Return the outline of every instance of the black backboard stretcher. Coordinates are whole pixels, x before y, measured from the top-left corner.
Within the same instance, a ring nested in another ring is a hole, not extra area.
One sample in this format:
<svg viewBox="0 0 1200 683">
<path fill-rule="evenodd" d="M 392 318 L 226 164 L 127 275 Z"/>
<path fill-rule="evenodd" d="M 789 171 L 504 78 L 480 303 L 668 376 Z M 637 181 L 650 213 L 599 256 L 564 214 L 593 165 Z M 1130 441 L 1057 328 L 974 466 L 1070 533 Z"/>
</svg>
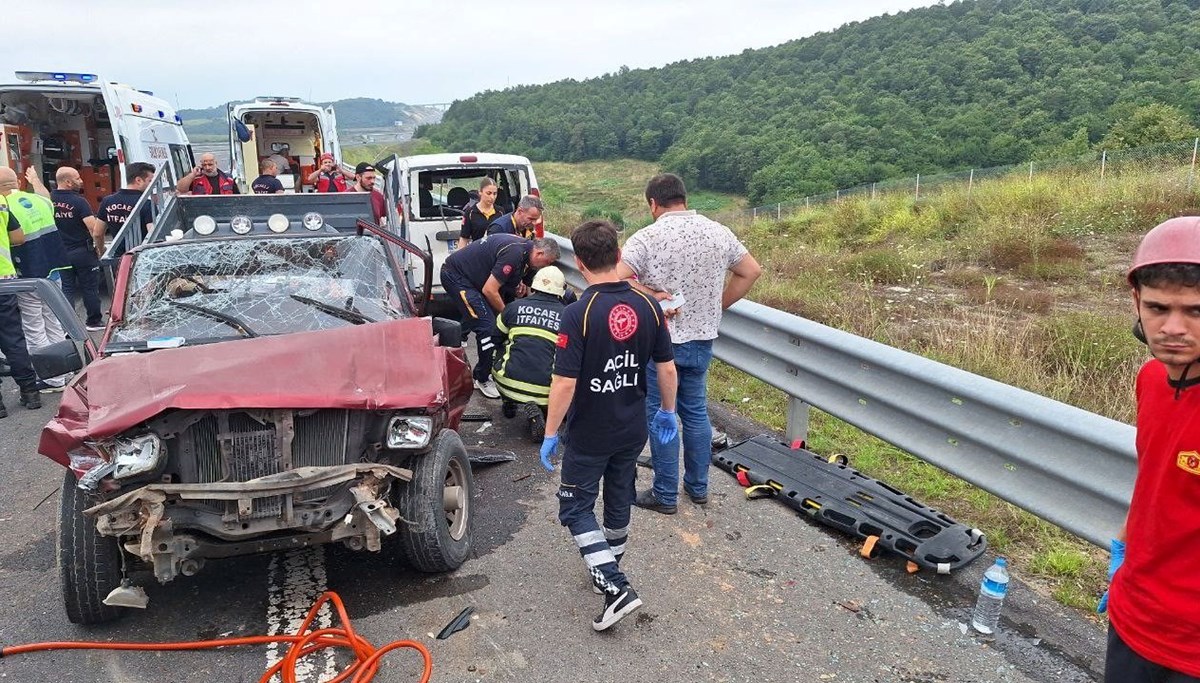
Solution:
<svg viewBox="0 0 1200 683">
<path fill-rule="evenodd" d="M 759 490 L 773 491 L 773 498 L 818 522 L 867 540 L 875 548 L 885 548 L 907 558 L 918 565 L 944 573 L 963 567 L 982 554 L 987 544 L 982 532 L 960 523 L 880 481 L 858 472 L 843 462 L 831 461 L 803 448 L 791 448 L 768 436 L 759 435 L 713 455 L 714 464 L 736 476 L 741 472 L 742 481 Z"/>
</svg>

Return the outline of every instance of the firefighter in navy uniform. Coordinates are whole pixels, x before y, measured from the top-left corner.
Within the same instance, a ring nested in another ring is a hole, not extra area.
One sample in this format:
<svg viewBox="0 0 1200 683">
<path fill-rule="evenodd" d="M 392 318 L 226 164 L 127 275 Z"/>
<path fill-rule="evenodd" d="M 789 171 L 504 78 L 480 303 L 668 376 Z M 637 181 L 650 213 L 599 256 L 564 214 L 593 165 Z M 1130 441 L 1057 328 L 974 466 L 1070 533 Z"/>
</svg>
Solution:
<svg viewBox="0 0 1200 683">
<path fill-rule="evenodd" d="M 448 297 L 453 300 L 461 316 L 464 334 L 474 331 L 477 344 L 478 360 L 473 370 L 474 385 L 486 398 L 497 399 L 501 396 L 490 377 L 495 346 L 496 315 L 505 309 L 504 292 L 515 292 L 523 280 L 527 268 L 537 269 L 553 264 L 559 257 L 558 244 L 551 239 L 528 240 L 512 235 L 496 235 L 480 240 L 450 254 L 440 269 L 440 280 Z"/>
<path fill-rule="evenodd" d="M 565 418 L 566 434 L 559 494 L 559 520 L 568 528 L 588 568 L 594 587 L 605 596 L 604 610 L 593 621 L 594 630 L 603 632 L 643 604 L 618 566 L 625 549 L 635 489 L 635 462 L 647 441 L 648 431 L 663 444 L 679 433 L 674 411 L 676 374 L 666 320 L 657 302 L 618 278 L 616 268 L 620 255 L 616 229 L 609 221 L 588 221 L 574 230 L 571 237 L 577 264 L 589 285 L 578 301 L 565 308 L 558 338 L 546 425 L 546 434 L 540 452 L 543 465 L 550 470 L 559 439 L 558 431 Z M 662 398 L 661 407 L 649 426 L 645 419 L 646 369 L 654 361 Z M 602 479 L 604 483 L 604 522 L 602 530 L 593 511 Z"/>
<path fill-rule="evenodd" d="M 509 418 L 515 417 L 518 406 L 525 406 L 524 417 L 530 420 L 531 434 L 536 442 L 540 442 L 544 432 L 544 411 L 548 403 L 557 337 L 564 308 L 565 279 L 560 269 L 554 266 L 547 266 L 537 271 L 533 278 L 529 295 L 506 305 L 496 324 L 499 339 L 503 339 L 492 370 L 492 379 L 503 400 L 503 414 Z"/>
</svg>

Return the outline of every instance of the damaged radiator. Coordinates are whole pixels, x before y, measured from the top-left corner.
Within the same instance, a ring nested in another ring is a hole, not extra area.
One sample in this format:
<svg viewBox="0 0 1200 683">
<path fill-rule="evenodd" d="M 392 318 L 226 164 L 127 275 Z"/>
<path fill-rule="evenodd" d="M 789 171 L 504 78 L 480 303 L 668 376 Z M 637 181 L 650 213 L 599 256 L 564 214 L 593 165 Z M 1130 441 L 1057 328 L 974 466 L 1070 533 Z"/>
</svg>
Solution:
<svg viewBox="0 0 1200 683">
<path fill-rule="evenodd" d="M 215 411 L 192 423 L 179 437 L 180 476 L 186 483 L 241 482 L 299 467 L 340 465 L 357 460 L 348 456 L 350 418 L 348 410 L 325 409 L 321 410 L 271 410 Z M 256 499 L 252 519 L 279 515 L 283 497 Z M 297 495 L 295 502 L 320 499 L 329 494 L 327 489 L 318 489 Z M 208 505 L 223 513 L 225 505 L 217 500 Z"/>
</svg>

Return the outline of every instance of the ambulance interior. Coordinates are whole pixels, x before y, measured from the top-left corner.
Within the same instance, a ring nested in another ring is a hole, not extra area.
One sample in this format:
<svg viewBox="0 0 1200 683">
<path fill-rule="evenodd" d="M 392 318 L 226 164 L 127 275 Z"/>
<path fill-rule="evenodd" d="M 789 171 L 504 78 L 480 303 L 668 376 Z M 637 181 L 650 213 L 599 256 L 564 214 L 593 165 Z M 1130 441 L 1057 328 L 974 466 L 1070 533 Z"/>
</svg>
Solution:
<svg viewBox="0 0 1200 683">
<path fill-rule="evenodd" d="M 320 122 L 315 112 L 276 109 L 272 110 L 254 110 L 243 113 L 240 120 L 253 132 L 249 142 L 241 143 L 245 177 L 248 182 L 259 176 L 259 165 L 262 160 L 274 154 L 284 157 L 288 161 L 289 169 L 281 169 L 278 177 L 287 192 L 312 191 L 312 186 L 305 183 L 306 178 L 318 167 L 316 161 L 323 151 L 322 144 L 323 137 Z"/>
<path fill-rule="evenodd" d="M 0 131 L 2 138 L 0 149 L 0 162 L 16 171 L 25 189 L 24 172 L 30 166 L 37 169 L 46 185 L 53 189 L 55 173 L 61 166 L 70 166 L 79 170 L 84 186 L 81 192 L 95 211 L 102 198 L 121 186 L 113 129 L 101 95 L 98 91 L 76 89 L 35 91 L 20 89 L 0 92 Z"/>
</svg>

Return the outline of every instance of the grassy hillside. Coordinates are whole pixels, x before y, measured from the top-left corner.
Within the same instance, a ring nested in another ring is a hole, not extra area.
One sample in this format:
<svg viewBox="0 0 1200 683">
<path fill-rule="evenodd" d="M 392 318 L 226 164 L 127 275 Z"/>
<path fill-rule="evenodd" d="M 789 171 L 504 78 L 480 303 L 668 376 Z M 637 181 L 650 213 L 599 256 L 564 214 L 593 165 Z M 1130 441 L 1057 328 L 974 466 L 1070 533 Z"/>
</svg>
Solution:
<svg viewBox="0 0 1200 683">
<path fill-rule="evenodd" d="M 994 166 L 1082 153 L 1095 146 L 1129 145 L 1194 137 L 1200 101 L 1200 2 L 1180 0 L 961 0 L 846 25 L 834 31 L 727 57 L 699 59 L 652 69 L 627 69 L 613 56 L 613 73 L 597 78 L 486 92 L 453 104 L 440 124 L 423 130 L 436 143 L 447 147 L 503 150 L 539 160 L 572 161 L 624 157 L 660 162 L 699 187 L 746 194 L 756 203 L 776 202 L 902 175 Z"/>
<path fill-rule="evenodd" d="M 1132 312 L 1123 272 L 1142 233 L 1169 216 L 1200 213 L 1200 195 L 1188 186 L 1186 169 L 1154 167 L 1128 170 L 1099 182 L 1094 171 L 1045 174 L 1031 181 L 1023 174 L 966 187 L 949 188 L 915 202 L 911 195 L 856 198 L 809 209 L 787 219 L 731 222 L 732 226 L 764 266 L 764 274 L 749 298 L 1123 421 L 1133 420 L 1132 378 L 1147 353 L 1129 334 Z M 827 415 L 814 411 L 809 443 L 818 453 L 845 453 L 855 466 L 986 532 L 995 551 L 1011 556 L 1018 572 L 1064 604 L 1091 610 L 1105 583 L 1106 555 L 1088 544 Z M 598 164 L 538 164 L 539 179 L 567 206 L 605 205 L 638 215 L 639 182 L 656 168 L 644 162 L 613 162 L 600 173 Z M 786 418 L 785 395 L 718 362 L 709 397 L 780 430 Z"/>
<path fill-rule="evenodd" d="M 596 161 L 574 164 L 547 162 L 534 164 L 542 196 L 547 208 L 545 222 L 547 229 L 558 234 L 566 235 L 585 218 L 600 217 L 607 218 L 628 231 L 648 225 L 652 221 L 644 196 L 646 182 L 660 170 L 656 164 L 633 160 L 611 161 Z M 690 197 L 691 205 L 698 210 L 715 213 L 746 208 L 745 199 L 734 195 L 699 190 Z"/>
</svg>

